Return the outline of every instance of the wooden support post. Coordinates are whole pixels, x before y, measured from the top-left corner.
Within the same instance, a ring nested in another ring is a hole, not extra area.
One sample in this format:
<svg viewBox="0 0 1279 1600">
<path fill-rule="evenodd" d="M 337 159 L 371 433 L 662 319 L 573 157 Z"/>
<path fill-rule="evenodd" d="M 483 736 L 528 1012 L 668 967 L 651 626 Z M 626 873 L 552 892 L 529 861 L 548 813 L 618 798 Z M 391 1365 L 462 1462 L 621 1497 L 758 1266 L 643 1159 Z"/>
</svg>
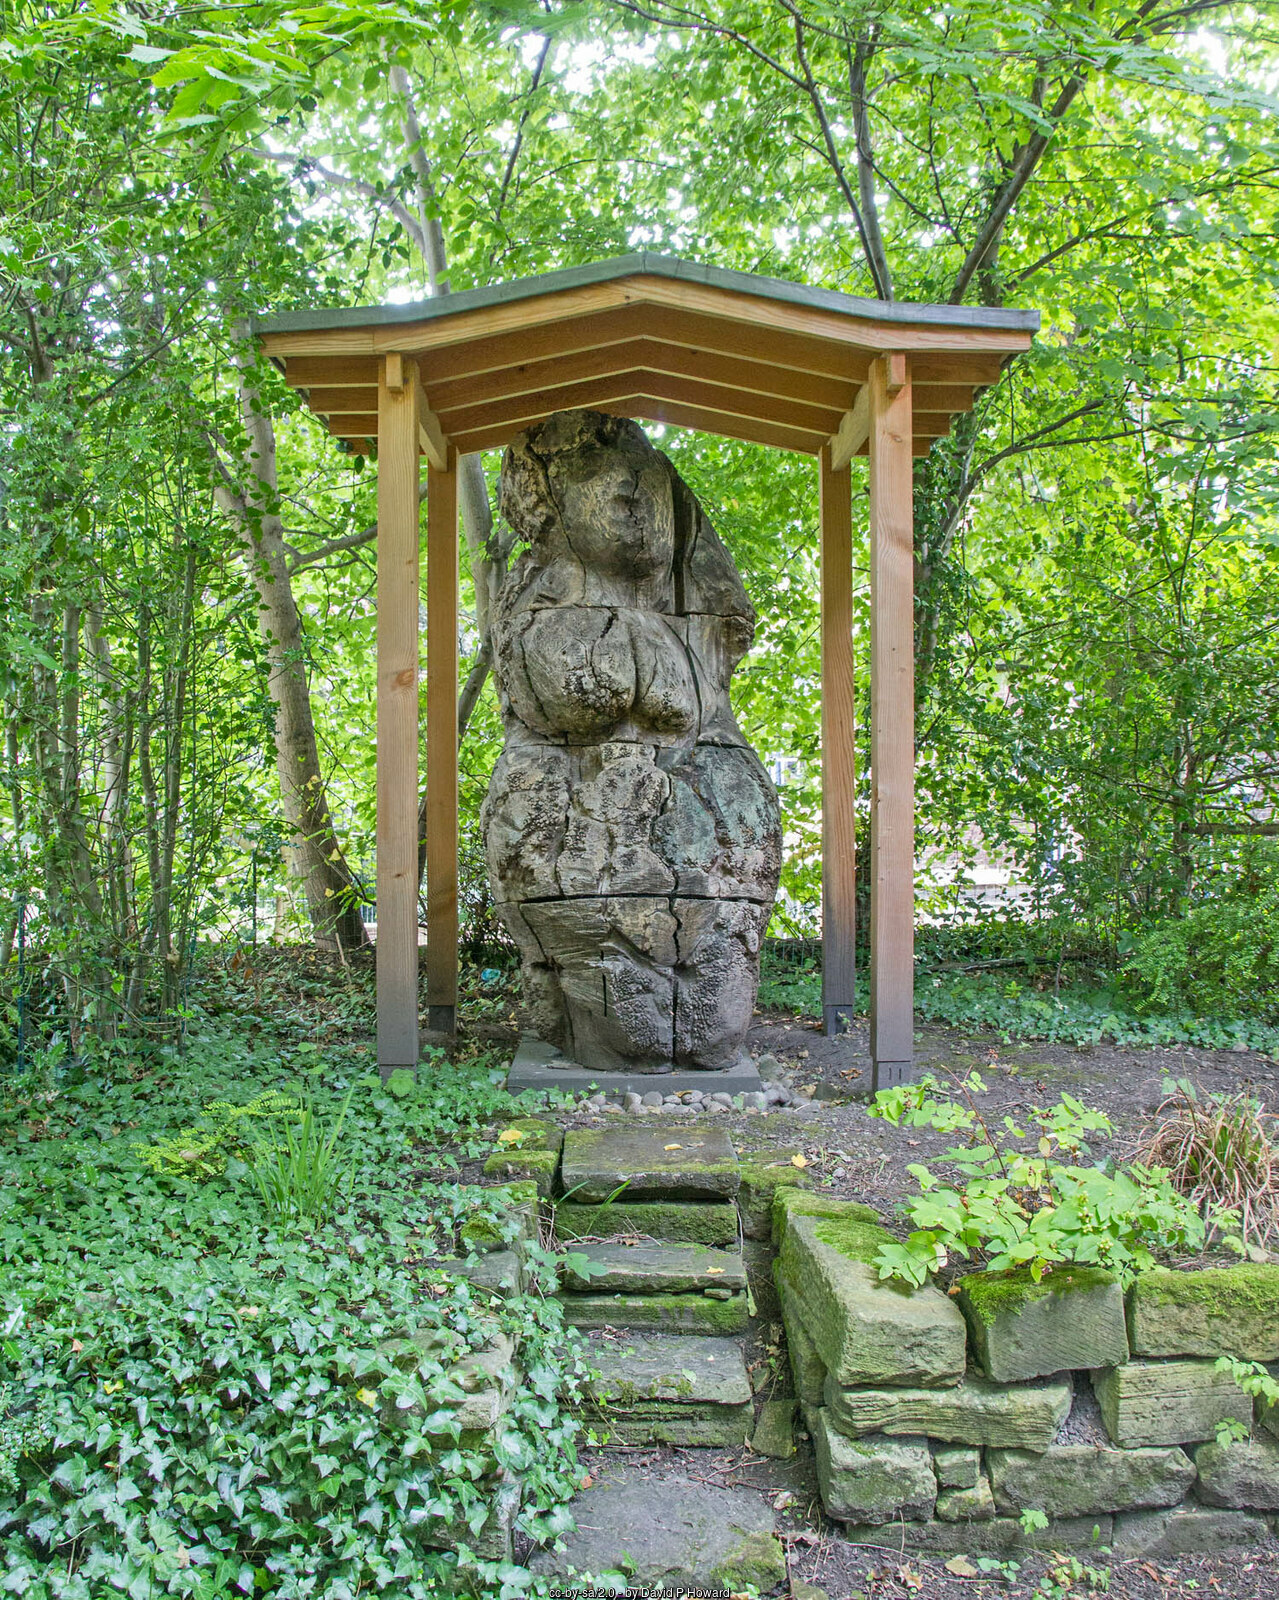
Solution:
<svg viewBox="0 0 1279 1600">
<path fill-rule="evenodd" d="M 427 834 L 426 838 L 427 950 L 426 956 L 428 1023 L 431 1030 L 452 1034 L 456 1025 L 458 958 L 458 562 L 458 511 L 456 454 L 449 450 L 446 470 L 431 466 L 428 471 L 427 588 Z"/>
<path fill-rule="evenodd" d="M 852 545 L 851 476 L 846 457 L 840 468 L 833 465 L 833 445 L 826 445 L 820 453 L 821 715 L 823 849 L 822 853 L 823 1023 L 828 1036 L 847 1030 L 854 1014 L 855 944 L 855 689 L 852 637 Z"/>
<path fill-rule="evenodd" d="M 871 830 L 870 1035 L 874 1091 L 908 1080 L 913 1070 L 914 771 L 914 628 L 913 605 L 912 399 L 908 358 L 898 353 L 876 359 L 870 370 L 869 507 L 871 594 Z"/>
<path fill-rule="evenodd" d="M 417 858 L 419 614 L 419 436 L 418 391 L 410 362 L 394 353 L 379 362 L 378 423 L 376 858 L 377 931 L 376 956 L 378 1066 L 384 1075 L 398 1068 L 416 1069 L 418 1058 L 418 885 Z"/>
</svg>

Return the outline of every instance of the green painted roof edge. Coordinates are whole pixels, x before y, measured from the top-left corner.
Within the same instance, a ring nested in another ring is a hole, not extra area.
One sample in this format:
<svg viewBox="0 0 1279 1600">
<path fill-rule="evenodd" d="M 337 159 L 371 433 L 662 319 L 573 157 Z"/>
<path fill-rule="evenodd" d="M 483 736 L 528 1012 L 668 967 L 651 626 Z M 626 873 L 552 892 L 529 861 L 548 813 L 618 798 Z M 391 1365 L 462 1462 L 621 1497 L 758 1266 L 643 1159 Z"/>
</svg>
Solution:
<svg viewBox="0 0 1279 1600">
<path fill-rule="evenodd" d="M 251 314 L 248 328 L 253 335 L 392 325 L 440 318 L 642 274 L 663 277 L 756 296 L 856 318 L 938 327 L 1034 332 L 1040 327 L 1039 311 L 881 301 L 735 270 L 708 266 L 648 252 L 638 252 L 621 257 L 406 304 L 302 310 L 267 316 Z"/>
</svg>

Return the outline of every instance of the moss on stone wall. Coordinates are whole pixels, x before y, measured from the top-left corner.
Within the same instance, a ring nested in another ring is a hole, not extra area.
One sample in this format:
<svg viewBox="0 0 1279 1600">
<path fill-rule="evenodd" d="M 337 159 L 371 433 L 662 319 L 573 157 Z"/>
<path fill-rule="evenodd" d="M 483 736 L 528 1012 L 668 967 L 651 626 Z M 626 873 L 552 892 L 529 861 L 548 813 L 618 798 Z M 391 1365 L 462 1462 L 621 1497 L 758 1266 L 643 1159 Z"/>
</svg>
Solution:
<svg viewBox="0 0 1279 1600">
<path fill-rule="evenodd" d="M 1279 1266 L 1259 1263 L 1241 1263 L 1230 1267 L 1185 1271 L 1156 1268 L 1140 1276 L 1140 1293 L 1154 1304 L 1199 1307 L 1223 1316 L 1241 1312 L 1254 1313 L 1271 1311 L 1279 1302 Z"/>
<path fill-rule="evenodd" d="M 847 1258 L 873 1267 L 880 1249 L 891 1240 L 891 1235 L 879 1225 L 854 1216 L 842 1216 L 837 1218 L 825 1218 L 817 1221 L 814 1231 L 818 1241 L 834 1249 Z"/>
<path fill-rule="evenodd" d="M 1101 1288 L 1114 1282 L 1113 1275 L 1099 1268 L 1063 1265 L 1047 1271 L 1037 1283 L 1028 1267 L 1006 1272 L 970 1274 L 960 1279 L 956 1286 L 962 1292 L 973 1315 L 986 1326 L 990 1326 L 1001 1313 L 1019 1310 L 1038 1299 L 1075 1291 Z"/>
</svg>

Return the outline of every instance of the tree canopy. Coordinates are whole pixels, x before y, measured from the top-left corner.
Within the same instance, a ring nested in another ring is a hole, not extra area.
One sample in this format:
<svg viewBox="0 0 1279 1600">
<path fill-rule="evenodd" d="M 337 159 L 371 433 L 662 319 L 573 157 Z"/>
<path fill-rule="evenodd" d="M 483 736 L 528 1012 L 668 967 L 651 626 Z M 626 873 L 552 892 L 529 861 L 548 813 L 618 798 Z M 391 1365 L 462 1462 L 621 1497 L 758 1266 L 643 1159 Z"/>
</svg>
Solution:
<svg viewBox="0 0 1279 1600">
<path fill-rule="evenodd" d="M 0 961 L 14 1030 L 23 950 L 25 1020 L 65 1037 L 174 1024 L 198 941 L 248 939 L 269 919 L 350 950 L 372 891 L 374 464 L 341 453 L 245 340 L 246 312 L 415 299 L 645 248 L 883 298 L 1039 308 L 1043 335 L 917 467 L 915 480 L 921 868 L 1000 852 L 1027 885 L 1026 907 L 1057 943 L 1145 961 L 1188 918 L 1208 918 L 1228 948 L 1273 885 L 1279 665 L 1276 641 L 1276 38 L 1270 11 L 1225 0 L 919 5 L 783 0 L 194 6 L 5 1 L 0 55 L 0 582 L 3 586 L 6 814 L 0 826 Z M 666 428 L 660 437 L 733 550 L 760 615 L 756 645 L 735 680 L 742 725 L 765 757 L 783 759 L 788 856 L 777 932 L 816 933 L 820 861 L 815 471 L 807 459 Z M 486 659 L 487 604 L 511 547 L 489 507 L 497 457 L 464 469 L 463 876 L 475 938 L 486 932 L 475 818 L 501 737 Z M 923 869 L 920 904 L 934 917 L 956 910 L 959 893 Z M 866 658 L 867 593 L 858 570 L 858 650 Z"/>
</svg>

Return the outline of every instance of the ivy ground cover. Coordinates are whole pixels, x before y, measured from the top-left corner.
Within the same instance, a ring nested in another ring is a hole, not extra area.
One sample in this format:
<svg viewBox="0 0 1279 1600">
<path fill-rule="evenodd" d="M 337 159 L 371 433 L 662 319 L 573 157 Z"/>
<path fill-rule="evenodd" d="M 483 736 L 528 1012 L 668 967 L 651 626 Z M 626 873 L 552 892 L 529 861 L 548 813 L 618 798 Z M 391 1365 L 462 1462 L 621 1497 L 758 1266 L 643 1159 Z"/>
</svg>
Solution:
<svg viewBox="0 0 1279 1600">
<path fill-rule="evenodd" d="M 439 1592 L 455 1558 L 430 1548 L 420 1536 L 441 1517 L 457 1525 L 463 1546 L 486 1518 L 493 1483 L 506 1471 L 523 1479 L 526 1521 L 534 1534 L 564 1525 L 562 1506 L 577 1481 L 575 1427 L 561 1409 L 580 1378 L 576 1342 L 539 1288 L 536 1251 L 530 1290 L 502 1301 L 426 1262 L 456 1249 L 460 1223 L 485 1213 L 483 1193 L 446 1175 L 480 1149 L 477 1129 L 502 1096 L 490 1058 L 434 1063 L 418 1077 L 382 1085 L 361 1050 L 271 1045 L 214 1029 L 184 1049 L 142 1060 L 119 1054 L 40 1081 L 11 1082 L 1 1114 L 0 1295 L 4 1310 L 4 1420 L 0 1440 L 0 1591 L 45 1600 L 127 1595 L 342 1597 L 381 1592 L 410 1598 Z M 327 1222 L 289 1218 L 267 1204 L 237 1143 L 208 1155 L 206 1104 L 246 1104 L 272 1090 L 304 1095 L 330 1128 L 346 1105 L 338 1149 L 342 1179 Z M 450 1365 L 502 1333 L 520 1342 L 522 1375 L 503 1429 L 486 1445 L 471 1447 L 452 1422 Z M 431 1332 L 438 1365 L 408 1376 L 385 1353 L 389 1340 Z M 532 1580 L 516 1565 L 474 1562 L 481 1591 L 516 1596 Z M 166 1150 L 200 1149 L 199 1175 L 178 1176 L 144 1147 Z M 400 1397 L 403 1422 L 386 1421 L 386 1401 Z"/>
</svg>

